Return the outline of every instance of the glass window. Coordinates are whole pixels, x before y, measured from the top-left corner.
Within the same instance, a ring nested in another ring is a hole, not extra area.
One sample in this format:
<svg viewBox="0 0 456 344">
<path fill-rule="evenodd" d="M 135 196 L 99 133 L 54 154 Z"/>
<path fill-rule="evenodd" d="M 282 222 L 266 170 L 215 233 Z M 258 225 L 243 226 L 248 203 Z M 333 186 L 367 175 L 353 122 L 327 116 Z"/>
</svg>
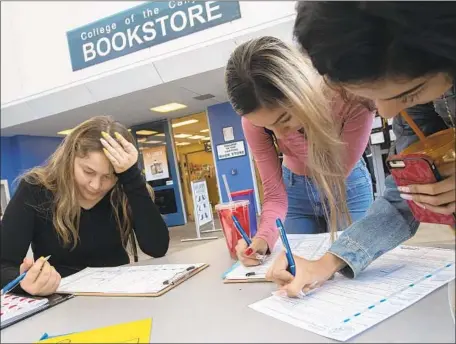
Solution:
<svg viewBox="0 0 456 344">
<path fill-rule="evenodd" d="M 133 133 L 136 137 L 139 154 L 139 162 L 147 181 L 152 187 L 156 187 L 168 185 L 172 185 L 173 177 L 171 171 L 169 159 L 170 158 L 169 145 L 169 138 L 168 138 L 165 130 L 167 125 L 165 122 L 158 122 L 144 125 L 134 129 Z"/>
</svg>

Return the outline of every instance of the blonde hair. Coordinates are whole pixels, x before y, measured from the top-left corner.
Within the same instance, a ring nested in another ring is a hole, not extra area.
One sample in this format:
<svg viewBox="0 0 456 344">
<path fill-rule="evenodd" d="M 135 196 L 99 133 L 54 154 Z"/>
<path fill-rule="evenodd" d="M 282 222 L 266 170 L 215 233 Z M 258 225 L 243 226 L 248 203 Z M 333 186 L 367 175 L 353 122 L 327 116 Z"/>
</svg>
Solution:
<svg viewBox="0 0 456 344">
<path fill-rule="evenodd" d="M 251 40 L 237 47 L 231 56 L 226 67 L 225 80 L 230 101 L 236 111 L 241 115 L 250 113 L 260 108 L 275 109 L 280 107 L 285 109 L 300 119 L 307 140 L 308 148 L 307 171 L 319 190 L 321 202 L 333 241 L 337 230 L 350 224 L 351 220 L 346 201 L 346 190 L 345 183 L 347 171 L 344 162 L 345 147 L 340 137 L 343 125 L 342 121 L 337 120 L 343 116 L 334 116 L 330 102 L 339 96 L 327 86 L 323 79 L 316 72 L 303 54 L 276 38 L 267 36 Z"/>
<path fill-rule="evenodd" d="M 24 174 L 21 178 L 30 184 L 42 186 L 53 194 L 52 211 L 53 226 L 65 247 L 71 245 L 74 250 L 79 240 L 79 228 L 81 212 L 78 200 L 74 172 L 74 162 L 76 157 L 84 157 L 91 152 L 102 152 L 103 148 L 100 141 L 101 132 L 105 131 L 113 136 L 115 132 L 120 133 L 128 142 L 134 143 L 134 139 L 126 127 L 107 116 L 98 116 L 90 119 L 77 126 L 63 141 L 43 166 L 35 167 Z M 134 254 L 136 255 L 136 244 L 131 221 L 132 216 L 126 195 L 121 184 L 118 181 L 110 192 L 110 201 L 123 245 L 126 250 L 129 240 Z M 154 197 L 152 188 L 146 184 L 152 200 Z"/>
</svg>

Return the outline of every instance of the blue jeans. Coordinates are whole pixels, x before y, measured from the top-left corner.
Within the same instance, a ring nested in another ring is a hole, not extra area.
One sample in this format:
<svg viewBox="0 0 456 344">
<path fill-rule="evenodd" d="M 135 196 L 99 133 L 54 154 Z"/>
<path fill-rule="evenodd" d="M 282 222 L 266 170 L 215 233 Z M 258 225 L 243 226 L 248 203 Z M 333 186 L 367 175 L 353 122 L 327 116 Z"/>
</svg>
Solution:
<svg viewBox="0 0 456 344">
<path fill-rule="evenodd" d="M 327 222 L 324 215 L 324 210 L 319 197 L 319 193 L 312 180 L 306 176 L 296 175 L 283 165 L 282 170 L 288 198 L 288 209 L 285 222 L 286 232 L 292 234 L 314 234 L 328 231 Z M 355 166 L 346 181 L 347 194 L 346 195 L 348 208 L 353 222 L 357 221 L 363 217 L 370 206 L 373 202 L 373 193 L 371 177 L 363 159 L 361 159 Z"/>
</svg>

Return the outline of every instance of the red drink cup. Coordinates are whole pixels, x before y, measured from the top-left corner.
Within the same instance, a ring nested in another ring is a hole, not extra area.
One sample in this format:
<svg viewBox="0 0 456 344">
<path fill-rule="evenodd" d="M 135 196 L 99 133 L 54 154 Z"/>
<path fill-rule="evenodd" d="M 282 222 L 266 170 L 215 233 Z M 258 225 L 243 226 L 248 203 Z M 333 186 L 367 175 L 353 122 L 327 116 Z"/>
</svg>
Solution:
<svg viewBox="0 0 456 344">
<path fill-rule="evenodd" d="M 236 216 L 240 224 L 244 230 L 248 237 L 251 237 L 250 233 L 249 212 L 249 200 L 242 200 L 229 203 L 222 204 L 218 204 L 215 208 L 218 214 L 231 258 L 237 260 L 237 257 L 235 248 L 239 239 L 243 239 L 241 235 L 237 229 L 232 219 L 232 215 Z"/>
</svg>

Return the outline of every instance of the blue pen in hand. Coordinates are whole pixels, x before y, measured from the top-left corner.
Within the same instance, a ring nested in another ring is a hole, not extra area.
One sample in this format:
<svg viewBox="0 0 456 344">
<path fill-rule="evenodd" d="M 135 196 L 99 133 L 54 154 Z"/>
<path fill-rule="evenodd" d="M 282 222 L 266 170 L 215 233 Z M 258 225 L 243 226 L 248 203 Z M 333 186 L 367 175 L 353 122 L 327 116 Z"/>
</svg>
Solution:
<svg viewBox="0 0 456 344">
<path fill-rule="evenodd" d="M 281 220 L 277 218 L 276 223 L 277 227 L 279 231 L 282 242 L 285 248 L 286 257 L 288 262 L 288 266 L 287 271 L 288 271 L 294 276 L 296 276 L 296 266 L 295 262 L 285 231 L 284 227 Z"/>
<path fill-rule="evenodd" d="M 27 273 L 27 271 L 25 271 L 15 279 L 14 280 L 10 282 L 1 289 L 0 294 L 3 295 L 9 292 L 15 288 L 25 277 Z M 48 257 L 44 258 L 45 261 L 48 261 L 51 256 L 46 256 Z"/>
<path fill-rule="evenodd" d="M 249 247 L 252 243 L 252 241 L 251 240 L 245 232 L 235 215 L 232 215 L 232 219 L 234 223 L 236 228 L 243 238 L 244 240 L 247 244 Z"/>
</svg>

